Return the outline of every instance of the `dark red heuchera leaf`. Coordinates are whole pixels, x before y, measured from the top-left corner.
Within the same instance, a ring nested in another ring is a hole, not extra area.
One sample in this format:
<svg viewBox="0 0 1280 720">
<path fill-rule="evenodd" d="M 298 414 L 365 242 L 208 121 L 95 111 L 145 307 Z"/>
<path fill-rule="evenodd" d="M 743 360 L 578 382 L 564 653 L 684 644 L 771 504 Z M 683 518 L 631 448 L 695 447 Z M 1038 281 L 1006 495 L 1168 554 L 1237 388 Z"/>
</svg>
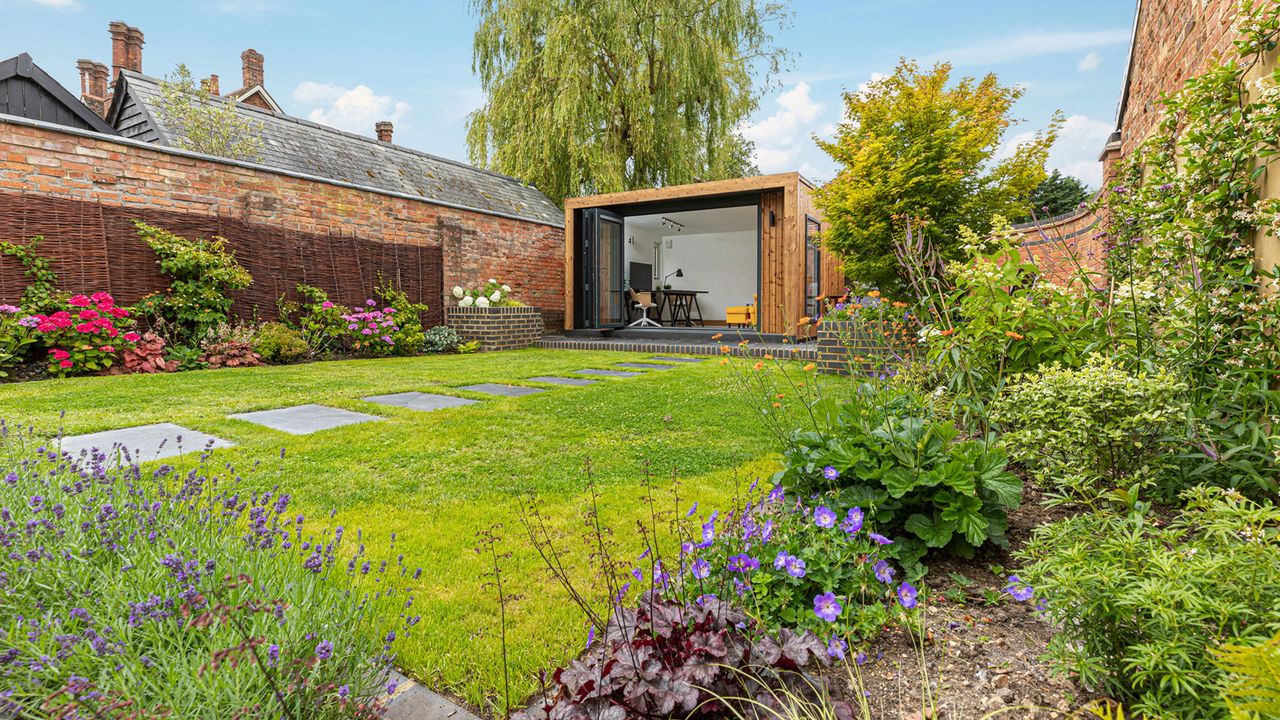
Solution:
<svg viewBox="0 0 1280 720">
<path fill-rule="evenodd" d="M 759 715 L 746 698 L 754 698 L 768 706 L 775 701 L 760 683 L 787 685 L 790 692 L 812 695 L 811 678 L 804 678 L 796 672 L 812 662 L 827 662 L 825 646 L 811 635 L 784 630 L 772 637 L 731 604 L 709 597 L 693 605 L 676 604 L 652 592 L 641 597 L 634 608 L 618 608 L 610 619 L 602 641 L 586 650 L 584 654 L 553 674 L 554 694 L 546 704 L 515 715 L 515 720 L 620 720 L 624 718 L 667 718 L 673 716 L 712 720 Z M 743 702 L 744 708 L 729 708 L 724 702 Z M 837 703 L 837 718 L 846 717 Z"/>
</svg>

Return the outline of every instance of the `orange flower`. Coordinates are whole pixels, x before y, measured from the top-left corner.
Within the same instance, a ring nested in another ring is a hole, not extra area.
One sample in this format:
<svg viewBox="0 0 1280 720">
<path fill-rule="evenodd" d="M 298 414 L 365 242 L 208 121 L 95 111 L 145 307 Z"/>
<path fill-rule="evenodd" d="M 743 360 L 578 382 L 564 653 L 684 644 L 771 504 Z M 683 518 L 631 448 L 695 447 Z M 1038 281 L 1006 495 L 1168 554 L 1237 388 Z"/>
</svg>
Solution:
<svg viewBox="0 0 1280 720">
<path fill-rule="evenodd" d="M 949 330 L 941 331 L 939 334 L 942 336 L 949 336 L 954 334 L 955 333 L 955 329 L 947 329 Z"/>
<path fill-rule="evenodd" d="M 803 370 L 807 372 L 810 371 L 814 370 L 817 366 L 813 363 L 807 363 L 803 368 Z"/>
<path fill-rule="evenodd" d="M 772 404 L 774 408 L 779 408 L 781 407 L 781 403 L 779 402 L 775 402 Z"/>
<path fill-rule="evenodd" d="M 776 399 L 781 400 L 785 398 L 785 394 L 781 393 L 780 393 L 776 395 Z"/>
<path fill-rule="evenodd" d="M 731 352 L 731 348 L 727 346 L 722 346 L 721 349 L 722 354 L 728 354 Z"/>
<path fill-rule="evenodd" d="M 766 354 L 764 357 L 765 360 L 769 360 L 771 361 L 775 358 L 770 354 Z"/>
<path fill-rule="evenodd" d="M 713 340 L 718 340 L 722 338 L 723 338 L 723 333 L 716 333 L 710 338 Z"/>
<path fill-rule="evenodd" d="M 896 301 L 893 303 L 893 307 L 898 308 L 904 308 L 908 307 L 908 304 L 900 301 Z"/>
<path fill-rule="evenodd" d="M 1005 334 L 1009 337 L 1015 340 L 1020 340 L 1024 339 L 1024 336 L 1013 331 L 1006 331 Z"/>
<path fill-rule="evenodd" d="M 868 293 L 868 297 L 873 298 L 879 298 L 881 294 L 879 290 L 873 290 Z"/>
<path fill-rule="evenodd" d="M 729 362 L 728 358 L 722 358 L 720 362 L 720 365 L 727 365 Z"/>
<path fill-rule="evenodd" d="M 759 361 L 757 361 L 754 366 L 753 366 L 756 371 L 758 371 L 762 370 L 764 366 L 763 362 Z"/>
<path fill-rule="evenodd" d="M 808 316 L 804 316 L 797 321 L 797 326 L 802 326 L 810 324 L 813 322 L 812 318 Z"/>
</svg>

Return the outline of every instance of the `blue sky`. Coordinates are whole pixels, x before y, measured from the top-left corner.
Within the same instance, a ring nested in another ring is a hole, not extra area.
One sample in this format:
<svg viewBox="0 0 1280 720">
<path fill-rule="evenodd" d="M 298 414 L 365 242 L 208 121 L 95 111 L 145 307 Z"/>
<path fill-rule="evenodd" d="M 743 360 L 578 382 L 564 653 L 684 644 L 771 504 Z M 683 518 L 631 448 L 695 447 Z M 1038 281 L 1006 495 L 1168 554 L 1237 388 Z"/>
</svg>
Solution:
<svg viewBox="0 0 1280 720">
<path fill-rule="evenodd" d="M 75 61 L 82 57 L 110 63 L 109 21 L 119 19 L 144 31 L 143 71 L 161 76 L 183 61 L 198 78 L 217 72 L 224 92 L 239 88 L 241 51 L 252 46 L 265 55 L 266 87 L 287 112 L 371 136 L 376 119 L 396 122 L 396 142 L 451 158 L 466 160 L 465 117 L 483 101 L 478 82 L 471 73 L 471 36 L 475 23 L 467 2 L 427 2 L 299 0 L 187 0 L 172 3 L 93 0 L 0 0 L 7 30 L 0 41 L 0 59 L 25 51 L 65 86 L 79 92 Z M 1123 76 L 1134 4 L 1131 0 L 1079 0 L 1069 3 L 1030 0 L 793 0 L 791 25 L 775 34 L 780 44 L 794 51 L 792 66 L 778 78 L 745 131 L 757 143 L 759 165 L 764 172 L 799 170 L 819 181 L 830 178 L 835 168 L 810 139 L 814 133 L 828 137 L 841 117 L 841 94 L 892 68 L 901 55 L 926 63 L 951 59 L 959 73 L 973 76 L 995 71 L 1004 83 L 1026 85 L 1027 93 L 1015 110 L 1024 121 L 1010 136 L 1043 127 L 1056 109 L 1069 118 L 1049 164 L 1097 185 L 1100 173 L 1095 160 L 1112 125 Z"/>
</svg>

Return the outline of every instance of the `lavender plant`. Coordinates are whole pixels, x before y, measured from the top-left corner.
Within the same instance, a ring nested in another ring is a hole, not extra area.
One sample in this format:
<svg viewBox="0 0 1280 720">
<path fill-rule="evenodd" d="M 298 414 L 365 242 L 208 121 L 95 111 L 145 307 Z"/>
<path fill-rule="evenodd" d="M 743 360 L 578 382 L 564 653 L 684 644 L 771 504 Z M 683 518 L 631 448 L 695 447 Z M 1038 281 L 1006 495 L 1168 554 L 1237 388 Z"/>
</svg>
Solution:
<svg viewBox="0 0 1280 720">
<path fill-rule="evenodd" d="M 70 457 L 24 433 L 10 434 L 0 422 L 0 656 L 0 717 L 239 717 L 340 718 L 377 716 L 397 640 L 418 623 L 407 587 L 411 573 L 400 558 L 368 558 L 358 532 L 353 544 L 342 527 L 309 520 L 292 510 L 293 498 L 278 488 L 256 492 L 229 466 L 216 473 L 206 452 L 196 461 L 147 470 L 131 459 L 118 462 L 97 451 Z"/>
</svg>

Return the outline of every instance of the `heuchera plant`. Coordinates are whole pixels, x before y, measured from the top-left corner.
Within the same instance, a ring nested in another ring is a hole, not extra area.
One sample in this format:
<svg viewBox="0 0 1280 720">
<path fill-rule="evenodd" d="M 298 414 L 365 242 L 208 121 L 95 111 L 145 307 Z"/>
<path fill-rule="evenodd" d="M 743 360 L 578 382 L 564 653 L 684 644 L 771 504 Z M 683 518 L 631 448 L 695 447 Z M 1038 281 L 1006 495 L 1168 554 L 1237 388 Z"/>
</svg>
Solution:
<svg viewBox="0 0 1280 720">
<path fill-rule="evenodd" d="M 738 718 L 756 702 L 767 702 L 772 695 L 761 682 L 776 688 L 783 684 L 800 695 L 807 691 L 798 672 L 813 661 L 827 661 L 825 647 L 812 636 L 784 629 L 773 635 L 764 633 L 744 612 L 710 594 L 691 604 L 673 602 L 652 591 L 639 598 L 634 608 L 616 608 L 601 638 L 591 637 L 585 654 L 553 673 L 553 694 L 544 704 L 514 715 L 515 720 L 624 720 L 628 718 Z M 845 706 L 841 717 L 853 717 Z"/>
<path fill-rule="evenodd" d="M 141 338 L 132 331 L 133 321 L 127 308 L 117 307 L 110 293 L 98 292 L 90 296 L 80 294 L 71 296 L 65 303 L 65 308 L 49 315 L 38 314 L 23 318 L 20 323 L 33 329 L 48 349 L 50 374 L 61 376 L 106 370 L 113 364 L 118 353 Z"/>
</svg>

